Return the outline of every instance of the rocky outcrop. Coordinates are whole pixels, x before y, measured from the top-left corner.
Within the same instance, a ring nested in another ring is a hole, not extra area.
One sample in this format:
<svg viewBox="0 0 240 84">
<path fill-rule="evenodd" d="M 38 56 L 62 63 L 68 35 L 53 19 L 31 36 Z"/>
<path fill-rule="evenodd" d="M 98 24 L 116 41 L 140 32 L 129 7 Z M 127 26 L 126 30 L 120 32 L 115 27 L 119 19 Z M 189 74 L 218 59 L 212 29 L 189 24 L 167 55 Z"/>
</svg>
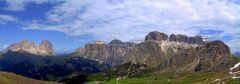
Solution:
<svg viewBox="0 0 240 84">
<path fill-rule="evenodd" d="M 109 44 L 122 44 L 125 43 L 117 39 L 112 40 Z"/>
<path fill-rule="evenodd" d="M 41 52 L 44 56 L 44 54 L 49 55 L 53 55 L 53 47 L 50 41 L 46 40 L 44 40 L 44 42 L 43 40 L 39 46 L 39 50 L 38 48 L 39 51 L 38 51 L 41 55 Z M 35 48 L 37 48 L 36 46 Z"/>
<path fill-rule="evenodd" d="M 197 47 L 196 50 L 198 51 L 197 54 L 197 55 L 200 59 L 200 63 L 206 67 L 204 68 L 207 68 L 211 70 L 221 70 L 231 67 L 233 64 L 233 56 L 231 54 L 230 49 L 224 42 L 217 40 L 215 41 L 213 41 L 209 42 L 203 46 Z"/>
<path fill-rule="evenodd" d="M 176 59 L 175 62 L 178 65 L 174 65 L 177 66 L 182 65 L 187 66 L 183 64 L 185 63 L 180 62 L 179 63 L 177 59 L 179 56 L 179 59 L 186 58 L 182 60 L 185 62 L 190 64 L 187 65 L 192 67 L 192 70 L 197 71 L 207 70 L 210 71 L 217 71 L 226 69 L 232 66 L 233 63 L 232 58 L 233 58 L 231 54 L 230 55 L 230 50 L 228 46 L 221 41 L 216 40 L 218 41 L 213 41 L 209 42 L 202 46 L 198 46 L 198 47 L 186 50 L 184 50 L 178 53 L 174 58 Z M 195 57 L 191 59 L 193 60 L 187 61 L 185 60 L 189 60 L 191 57 Z M 193 65 L 194 64 L 196 65 Z"/>
<path fill-rule="evenodd" d="M 187 42 L 188 40 L 188 36 L 181 34 L 179 34 L 175 37 L 177 37 L 177 41 L 180 42 Z"/>
<path fill-rule="evenodd" d="M 180 52 L 184 50 L 186 50 L 190 48 L 195 48 L 198 46 L 185 43 L 176 42 L 172 41 L 167 41 L 167 40 L 159 42 L 160 41 L 156 41 L 152 40 L 150 41 L 146 41 L 142 43 L 138 44 L 132 49 L 128 52 L 124 61 L 125 63 L 132 62 L 136 64 L 144 64 L 148 66 L 148 67 L 155 68 L 159 67 L 166 68 L 168 65 L 172 65 L 170 63 L 170 59 L 171 59 Z M 162 65 L 164 66 L 161 66 Z"/>
<path fill-rule="evenodd" d="M 108 44 L 102 43 L 100 44 L 99 42 L 91 43 L 85 45 L 84 48 L 80 48 L 75 51 L 72 55 L 73 56 L 78 56 L 89 59 L 94 60 L 100 61 L 101 62 L 105 62 L 113 66 L 121 64 L 126 53 L 126 52 L 130 50 L 134 45 L 133 43 L 126 42 L 122 42 L 119 40 L 114 40 L 112 41 Z"/>
<path fill-rule="evenodd" d="M 145 64 L 150 67 L 155 67 L 165 60 L 167 57 L 160 46 L 159 47 L 159 43 L 155 41 L 150 40 L 139 44 L 138 44 L 132 49 L 127 53 L 124 59 L 124 63 L 133 62 L 135 64 Z"/>
<path fill-rule="evenodd" d="M 152 31 L 154 32 L 150 32 L 145 38 L 145 41 L 149 40 L 162 41 L 166 40 L 180 42 L 185 42 L 191 44 L 203 45 L 207 41 L 205 37 L 204 39 L 202 36 L 197 36 L 189 37 L 185 35 L 181 34 L 175 35 L 176 34 L 171 34 L 168 39 L 168 35 L 164 33 L 155 31 Z"/>
<path fill-rule="evenodd" d="M 171 34 L 169 38 L 169 41 L 178 41 L 177 36 L 175 34 Z"/>
<path fill-rule="evenodd" d="M 151 32 L 145 37 L 145 41 L 150 40 L 154 40 L 158 41 L 167 40 L 168 39 L 168 35 L 167 34 L 155 31 L 152 32 Z"/>
<path fill-rule="evenodd" d="M 169 40 L 172 41 L 181 42 L 185 42 L 191 44 L 203 45 L 204 44 L 207 42 L 207 39 L 202 37 L 203 36 L 197 36 L 189 37 L 185 35 L 180 34 L 176 35 L 175 34 L 171 34 Z"/>
<path fill-rule="evenodd" d="M 52 44 L 47 40 L 42 41 L 39 47 L 33 42 L 31 44 L 28 40 L 24 40 L 18 43 L 13 44 L 8 47 L 7 50 L 12 51 L 25 52 L 37 55 L 47 56 L 51 56 L 53 55 L 53 51 Z"/>
</svg>

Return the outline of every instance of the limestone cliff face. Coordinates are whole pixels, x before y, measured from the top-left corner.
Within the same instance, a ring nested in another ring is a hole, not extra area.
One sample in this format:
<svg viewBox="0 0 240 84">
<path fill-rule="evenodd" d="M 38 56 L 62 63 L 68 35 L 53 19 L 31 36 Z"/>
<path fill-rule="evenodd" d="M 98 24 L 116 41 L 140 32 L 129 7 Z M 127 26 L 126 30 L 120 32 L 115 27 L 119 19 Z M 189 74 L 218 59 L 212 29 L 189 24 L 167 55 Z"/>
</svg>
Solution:
<svg viewBox="0 0 240 84">
<path fill-rule="evenodd" d="M 43 40 L 39 46 L 38 50 L 39 54 L 42 54 L 45 55 L 43 54 L 48 55 L 53 55 L 53 47 L 50 41 L 46 40 L 44 40 L 44 42 Z M 36 47 L 35 46 L 35 48 L 36 48 Z"/>
<path fill-rule="evenodd" d="M 213 41 L 209 42 L 204 45 L 199 46 L 195 48 L 184 49 L 174 55 L 175 56 L 171 59 L 169 66 L 171 66 L 173 68 L 177 68 L 181 70 L 182 71 L 200 71 L 204 70 L 211 71 L 215 71 L 227 69 L 233 65 L 232 56 L 230 53 L 230 50 L 228 46 L 221 41 Z"/>
<path fill-rule="evenodd" d="M 168 63 L 167 59 L 168 60 L 170 59 L 174 56 L 179 52 L 181 52 L 183 50 L 191 48 L 195 48 L 199 45 L 194 45 L 186 43 L 175 42 L 171 41 L 166 41 L 168 40 L 162 41 L 149 40 L 138 44 L 126 54 L 126 57 L 124 61 L 125 63 L 132 62 L 136 64 L 137 63 L 144 64 L 151 68 L 155 67 L 155 68 L 162 64 Z"/>
<path fill-rule="evenodd" d="M 31 44 L 28 40 L 25 40 L 21 41 L 21 42 L 10 45 L 7 49 L 8 50 L 12 51 L 25 52 L 37 55 L 50 56 L 54 55 L 53 54 L 53 51 L 52 44 L 47 40 L 42 41 L 39 47 L 33 42 Z"/>
<path fill-rule="evenodd" d="M 167 40 L 168 39 L 168 35 L 164 33 L 155 31 L 152 32 L 151 32 L 145 37 L 145 41 L 150 40 L 154 40 L 158 41 Z"/>
<path fill-rule="evenodd" d="M 211 70 L 220 70 L 225 69 L 232 66 L 233 62 L 232 63 L 233 58 L 231 54 L 230 49 L 224 42 L 217 40 L 215 41 L 213 41 L 209 42 L 203 46 L 198 47 L 195 49 L 199 52 L 196 53 L 199 55 L 197 55 L 200 59 L 200 64 L 205 66 L 202 68 L 209 68 Z"/>
<path fill-rule="evenodd" d="M 132 49 L 126 54 L 126 59 L 125 57 L 124 63 L 128 63 L 131 62 L 135 64 L 143 64 L 147 65 L 147 67 L 151 68 L 155 68 L 160 71 L 163 72 L 183 72 L 206 71 L 216 71 L 223 70 L 227 69 L 233 65 L 232 56 L 230 53 L 230 50 L 228 46 L 221 41 L 214 41 L 208 42 L 204 45 L 195 45 L 176 42 L 162 41 L 161 42 L 157 41 L 146 41 L 144 42 L 136 45 L 136 47 Z"/>
<path fill-rule="evenodd" d="M 169 40 L 171 41 L 184 42 L 191 44 L 196 44 L 201 45 L 205 43 L 206 43 L 205 40 L 207 38 L 200 37 L 202 36 L 197 36 L 189 37 L 185 35 L 181 34 L 175 35 L 176 34 L 171 34 Z"/>
<path fill-rule="evenodd" d="M 72 56 L 79 56 L 81 57 L 90 59 L 99 61 L 108 63 L 109 64 L 113 66 L 121 64 L 126 53 L 129 49 L 131 49 L 132 45 L 133 46 L 135 45 L 132 43 L 128 43 L 122 42 L 118 40 L 114 40 L 108 44 L 102 43 L 97 42 L 93 43 L 86 44 L 84 48 L 80 48 L 76 50 L 77 51 L 73 53 Z"/>
<path fill-rule="evenodd" d="M 132 49 L 128 52 L 127 53 L 124 59 L 124 63 L 133 62 L 135 64 L 145 64 L 149 66 L 150 67 L 155 67 L 161 63 L 161 62 L 167 58 L 165 55 L 165 54 L 162 49 L 159 45 L 159 43 L 155 41 L 150 41 L 152 40 L 148 41 L 138 44 Z"/>
<path fill-rule="evenodd" d="M 122 42 L 118 40 L 114 40 L 108 44 L 101 43 L 92 43 L 88 44 L 83 48 L 79 48 L 72 56 L 80 56 L 89 59 L 96 60 L 108 63 L 113 66 L 118 65 L 129 63 L 136 64 L 143 64 L 150 68 L 154 68 L 162 72 L 172 71 L 179 72 L 184 72 L 205 71 L 203 70 L 210 71 L 216 71 L 225 69 L 229 68 L 232 64 L 232 55 L 230 54 L 230 50 L 228 46 L 221 41 L 206 41 L 203 37 L 199 36 L 190 37 L 181 34 L 177 35 L 171 34 L 169 38 L 167 34 L 155 31 L 149 33 L 145 38 L 144 42 L 137 44 L 126 42 Z"/>
</svg>

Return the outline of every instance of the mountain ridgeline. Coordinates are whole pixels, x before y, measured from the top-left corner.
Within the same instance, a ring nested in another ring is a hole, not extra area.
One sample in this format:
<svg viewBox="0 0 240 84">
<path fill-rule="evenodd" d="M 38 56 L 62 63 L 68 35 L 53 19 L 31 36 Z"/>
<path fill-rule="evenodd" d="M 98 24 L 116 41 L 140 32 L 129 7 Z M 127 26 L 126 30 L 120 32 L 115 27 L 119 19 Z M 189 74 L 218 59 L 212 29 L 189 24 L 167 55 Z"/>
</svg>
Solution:
<svg viewBox="0 0 240 84">
<path fill-rule="evenodd" d="M 153 31 L 148 34 L 145 38 L 145 41 L 140 43 L 123 42 L 119 40 L 112 40 L 110 43 L 106 44 L 103 42 L 99 41 L 92 43 L 87 44 L 82 48 L 77 49 L 71 56 L 76 57 L 81 57 L 102 62 L 106 62 L 112 66 L 112 68 L 95 75 L 88 77 L 90 78 L 84 77 L 86 80 L 98 82 L 103 83 L 117 83 L 119 82 L 124 83 L 128 82 L 130 84 L 159 84 L 163 83 L 176 84 L 196 83 L 199 84 L 235 82 L 240 83 L 234 80 L 235 79 L 239 78 L 239 69 L 240 63 L 236 64 L 238 59 L 231 55 L 230 49 L 223 41 L 217 40 L 210 41 L 206 37 L 198 36 L 189 37 L 185 35 L 180 34 L 178 35 L 172 34 L 169 36 L 166 34 L 161 32 Z M 65 81 L 70 84 L 82 79 L 83 76 L 79 75 Z M 187 78 L 185 79 L 179 80 L 179 78 Z M 206 75 L 206 77 L 202 77 L 202 75 Z"/>
<path fill-rule="evenodd" d="M 230 52 L 230 48 L 223 42 L 219 40 L 211 41 L 207 39 L 200 36 L 189 37 L 181 34 L 177 35 L 172 34 L 169 36 L 166 34 L 161 32 L 153 31 L 148 34 L 145 38 L 145 41 L 139 44 L 127 42 L 123 42 L 119 40 L 114 40 L 107 44 L 100 42 L 86 44 L 84 48 L 80 48 L 71 55 L 76 57 L 83 57 L 83 58 L 105 62 L 113 66 L 115 66 L 127 63 L 139 64 L 143 64 L 147 66 L 147 68 L 154 68 L 161 72 L 169 72 L 167 71 L 176 72 L 182 72 L 207 71 L 215 71 L 227 69 L 233 65 L 232 59 L 233 57 Z"/>
<path fill-rule="evenodd" d="M 230 48 L 223 42 L 219 40 L 210 41 L 206 38 L 201 36 L 197 36 L 189 37 L 185 35 L 181 34 L 176 35 L 174 34 L 168 35 L 161 32 L 153 31 L 148 34 L 143 42 L 139 43 L 127 42 L 123 42 L 119 40 L 115 39 L 107 44 L 102 41 L 99 41 L 87 44 L 83 47 L 78 49 L 74 52 L 68 55 L 64 56 L 56 56 L 53 52 L 53 47 L 50 41 L 46 40 L 42 41 L 38 47 L 34 42 L 31 43 L 27 40 L 17 43 L 10 45 L 5 52 L 0 52 L 0 70 L 3 71 L 11 72 L 22 75 L 28 77 L 41 80 L 71 82 L 80 77 L 85 77 L 85 74 L 88 74 L 102 72 L 106 72 L 105 75 L 116 76 L 135 76 L 144 74 L 149 73 L 159 74 L 164 73 L 171 73 L 176 74 L 187 73 L 202 72 L 206 71 L 209 72 L 213 72 L 227 70 L 234 65 L 234 58 L 231 54 Z M 75 76 L 79 74 L 82 75 Z"/>
</svg>

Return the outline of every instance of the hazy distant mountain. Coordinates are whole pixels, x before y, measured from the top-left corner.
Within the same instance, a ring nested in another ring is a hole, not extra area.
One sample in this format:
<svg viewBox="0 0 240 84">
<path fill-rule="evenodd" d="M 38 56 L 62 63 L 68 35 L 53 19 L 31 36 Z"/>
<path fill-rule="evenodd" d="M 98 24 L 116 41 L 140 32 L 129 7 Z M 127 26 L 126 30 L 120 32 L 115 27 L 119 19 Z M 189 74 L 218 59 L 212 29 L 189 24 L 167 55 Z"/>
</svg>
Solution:
<svg viewBox="0 0 240 84">
<path fill-rule="evenodd" d="M 234 56 L 240 57 L 240 52 L 236 52 L 235 51 Z"/>
<path fill-rule="evenodd" d="M 55 50 L 54 52 L 56 56 L 65 56 L 70 54 L 74 52 L 76 50 L 74 49 L 57 49 L 59 50 Z"/>
<path fill-rule="evenodd" d="M 52 56 L 54 55 L 53 50 L 53 48 L 51 42 L 47 40 L 42 41 L 40 45 L 38 47 L 35 43 L 35 42 L 30 43 L 28 40 L 25 40 L 21 41 L 21 42 L 10 45 L 7 49 L 9 51 L 16 51 L 20 52 L 22 51 L 37 55 L 48 56 Z"/>
</svg>

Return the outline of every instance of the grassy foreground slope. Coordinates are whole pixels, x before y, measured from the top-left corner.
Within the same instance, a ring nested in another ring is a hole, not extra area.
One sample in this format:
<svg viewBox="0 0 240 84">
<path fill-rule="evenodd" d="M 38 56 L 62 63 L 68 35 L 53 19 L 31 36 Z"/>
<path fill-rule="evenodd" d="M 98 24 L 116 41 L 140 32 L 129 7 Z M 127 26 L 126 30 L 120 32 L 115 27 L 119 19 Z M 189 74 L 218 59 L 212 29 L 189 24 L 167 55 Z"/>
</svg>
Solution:
<svg viewBox="0 0 240 84">
<path fill-rule="evenodd" d="M 164 74 L 156 76 L 151 76 L 135 77 L 131 77 L 124 79 L 119 79 L 117 82 L 117 78 L 109 80 L 103 81 L 91 81 L 87 83 L 90 84 L 94 84 L 98 83 L 103 84 L 216 84 L 220 83 L 231 84 L 240 84 L 240 80 L 236 80 L 232 79 L 230 75 L 229 75 L 227 71 L 223 71 L 219 72 L 198 72 L 189 74 L 182 76 L 174 78 L 171 77 L 171 76 Z"/>
<path fill-rule="evenodd" d="M 240 84 L 240 80 L 232 79 L 232 77 L 229 73 L 229 70 L 223 70 L 225 71 L 213 72 L 207 72 L 209 71 L 200 72 L 188 73 L 182 74 L 178 76 L 173 76 L 177 74 L 172 74 L 174 73 L 166 74 L 168 73 L 162 74 L 157 74 L 159 75 L 148 73 L 148 74 L 146 73 L 140 76 L 130 77 L 118 77 L 117 75 L 105 76 L 99 73 L 100 74 L 97 74 L 89 75 L 87 79 L 89 80 L 88 84 L 98 84 L 96 83 L 105 84 L 224 84 Z M 233 60 L 235 64 L 239 62 L 240 62 L 240 59 L 236 57 L 234 57 Z M 117 73 L 116 71 L 115 73 Z"/>
<path fill-rule="evenodd" d="M 0 72 L 0 84 L 56 84 L 58 83 L 48 82 L 37 80 L 32 79 L 18 75 L 17 75 L 13 73 L 4 72 Z"/>
</svg>

